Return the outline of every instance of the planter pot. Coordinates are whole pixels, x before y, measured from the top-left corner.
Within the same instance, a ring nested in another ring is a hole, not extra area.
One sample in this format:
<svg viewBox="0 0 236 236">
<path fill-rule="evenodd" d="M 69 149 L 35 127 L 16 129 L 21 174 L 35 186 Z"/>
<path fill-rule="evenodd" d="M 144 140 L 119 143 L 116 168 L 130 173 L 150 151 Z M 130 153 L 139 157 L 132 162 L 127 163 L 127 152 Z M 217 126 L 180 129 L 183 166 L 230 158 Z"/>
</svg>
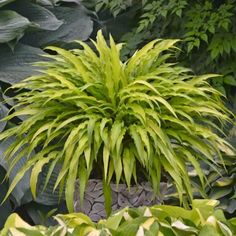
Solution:
<svg viewBox="0 0 236 236">
<path fill-rule="evenodd" d="M 162 203 L 162 196 L 158 197 L 154 195 L 153 191 L 149 183 L 141 183 L 141 184 L 137 186 L 130 186 L 130 192 L 125 184 L 119 184 L 117 189 L 116 184 L 111 184 L 112 198 L 112 210 L 113 212 L 123 208 L 127 206 L 131 207 L 148 206 Z M 78 185 L 77 183 L 74 200 L 74 208 L 75 212 L 82 212 L 89 216 L 94 222 L 96 222 L 101 219 L 106 217 L 104 205 L 104 197 L 102 184 L 102 180 L 95 179 L 91 179 L 88 183 L 85 193 L 84 199 L 84 203 L 82 207 L 80 205 Z M 161 183 L 161 193 L 165 192 L 167 188 L 167 183 Z"/>
</svg>

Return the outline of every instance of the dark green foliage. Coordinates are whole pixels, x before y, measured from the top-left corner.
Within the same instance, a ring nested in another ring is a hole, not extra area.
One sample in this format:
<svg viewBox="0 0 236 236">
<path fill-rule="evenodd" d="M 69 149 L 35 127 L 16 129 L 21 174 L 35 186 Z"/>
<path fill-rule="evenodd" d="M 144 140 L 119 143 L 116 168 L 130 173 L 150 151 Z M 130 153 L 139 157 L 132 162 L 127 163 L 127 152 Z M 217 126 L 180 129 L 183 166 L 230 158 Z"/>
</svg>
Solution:
<svg viewBox="0 0 236 236">
<path fill-rule="evenodd" d="M 221 91 L 231 97 L 232 90 L 236 85 L 236 68 L 235 64 L 236 54 L 236 12 L 236 0 L 217 1 L 201 0 L 202 1 L 188 0 L 158 0 L 128 1 L 101 0 L 99 1 L 94 1 L 94 9 L 100 10 L 98 13 L 103 20 L 101 24 L 115 35 L 115 31 L 123 26 L 118 24 L 119 18 L 124 19 L 128 22 L 132 21 L 136 24 L 126 30 L 126 34 L 117 35 L 118 39 L 127 43 L 123 51 L 124 58 L 148 41 L 154 38 L 178 38 L 182 39 L 181 46 L 182 52 L 176 55 L 184 64 L 191 67 L 195 72 L 199 73 L 212 72 L 222 74 L 219 78 L 212 80 L 212 84 Z M 104 6 L 115 16 L 114 27 L 110 26 L 111 19 L 104 10 Z M 103 6 L 102 10 L 99 6 Z M 128 18 L 132 15 L 132 19 Z"/>
<path fill-rule="evenodd" d="M 76 4 L 72 6 L 65 3 L 62 8 L 57 1 L 38 1 L 24 0 L 22 1 L 2 1 L 2 5 L 0 5 L 0 56 L 1 60 L 0 71 L 0 86 L 2 80 L 6 83 L 14 83 L 19 81 L 33 73 L 32 66 L 28 64 L 39 60 L 41 54 L 43 54 L 42 48 L 47 45 L 60 42 L 69 42 L 76 39 L 85 40 L 88 38 L 92 31 L 93 27 L 93 23 L 87 14 L 86 10 L 83 6 Z"/>
</svg>

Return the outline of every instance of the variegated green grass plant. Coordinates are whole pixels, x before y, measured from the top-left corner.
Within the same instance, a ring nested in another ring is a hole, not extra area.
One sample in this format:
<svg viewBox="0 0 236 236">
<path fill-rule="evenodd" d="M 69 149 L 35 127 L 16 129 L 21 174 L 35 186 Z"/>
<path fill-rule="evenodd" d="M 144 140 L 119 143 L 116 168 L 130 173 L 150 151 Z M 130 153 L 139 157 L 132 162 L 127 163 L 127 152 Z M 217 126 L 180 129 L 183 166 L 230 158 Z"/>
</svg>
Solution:
<svg viewBox="0 0 236 236">
<path fill-rule="evenodd" d="M 110 198 L 109 191 L 109 183 L 114 179 L 116 183 L 125 182 L 129 187 L 132 182 L 137 182 L 137 176 L 143 175 L 152 184 L 154 191 L 158 193 L 160 185 L 161 175 L 164 171 L 170 175 L 178 191 L 181 202 L 185 192 L 191 201 L 192 197 L 191 185 L 185 163 L 189 162 L 195 169 L 201 182 L 205 183 L 205 178 L 198 161 L 201 160 L 215 167 L 214 156 L 221 157 L 221 150 L 231 149 L 230 145 L 216 133 L 220 130 L 217 123 L 222 124 L 229 121 L 229 112 L 225 107 L 221 99 L 221 94 L 207 83 L 207 79 L 216 76 L 211 74 L 198 76 L 193 75 L 190 70 L 169 62 L 173 59 L 173 53 L 178 49 L 174 46 L 177 41 L 169 39 L 163 40 L 158 39 L 151 42 L 138 51 L 125 63 L 120 60 L 121 44 L 115 44 L 111 36 L 109 46 L 106 42 L 100 30 L 96 42 L 92 41 L 96 49 L 92 50 L 86 43 L 78 42 L 84 49 L 65 50 L 54 46 L 47 49 L 55 51 L 58 55 L 51 55 L 52 61 L 38 63 L 38 66 L 43 67 L 38 75 L 30 77 L 11 88 L 22 91 L 15 97 L 17 104 L 12 113 L 4 120 L 9 120 L 17 116 L 26 116 L 22 123 L 3 132 L 0 136 L 0 141 L 14 135 L 17 140 L 7 149 L 5 157 L 11 164 L 9 173 L 14 166 L 25 154 L 28 158 L 27 163 L 15 177 L 6 196 L 7 197 L 27 170 L 32 169 L 30 182 L 32 194 L 35 198 L 38 175 L 44 166 L 49 164 L 46 187 L 54 168 L 58 163 L 62 166 L 54 187 L 62 190 L 65 185 L 65 197 L 69 211 L 73 211 L 73 198 L 75 181 L 79 178 L 80 188 L 80 197 L 82 202 L 87 181 L 94 170 L 101 168 L 105 194 L 108 207 Z M 31 154 L 37 148 L 37 154 Z"/>
</svg>

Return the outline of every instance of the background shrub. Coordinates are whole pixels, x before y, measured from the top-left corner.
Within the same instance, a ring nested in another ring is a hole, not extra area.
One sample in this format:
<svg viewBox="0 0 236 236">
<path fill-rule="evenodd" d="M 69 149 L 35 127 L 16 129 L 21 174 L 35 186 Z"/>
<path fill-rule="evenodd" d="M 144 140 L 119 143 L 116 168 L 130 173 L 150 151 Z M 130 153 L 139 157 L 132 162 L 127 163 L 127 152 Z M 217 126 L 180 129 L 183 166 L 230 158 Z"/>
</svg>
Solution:
<svg viewBox="0 0 236 236">
<path fill-rule="evenodd" d="M 191 67 L 196 73 L 214 72 L 223 75 L 216 79 L 212 80 L 212 84 L 231 99 L 234 94 L 236 82 L 235 78 L 236 72 L 235 62 L 236 49 L 235 36 L 236 30 L 235 25 L 235 11 L 236 4 L 235 0 L 227 0 L 223 1 L 217 0 L 212 1 L 206 0 L 197 1 L 191 0 L 148 0 L 138 1 L 134 0 L 128 1 L 124 0 L 116 1 L 99 0 L 95 1 L 83 0 L 84 4 L 94 10 L 98 11 L 99 16 L 102 20 L 101 25 L 105 30 L 112 33 L 116 39 L 127 43 L 122 52 L 123 56 L 125 57 L 150 40 L 157 38 L 177 38 L 182 39 L 179 45 L 182 51 L 176 55 L 179 61 L 183 62 L 187 67 Z"/>
</svg>

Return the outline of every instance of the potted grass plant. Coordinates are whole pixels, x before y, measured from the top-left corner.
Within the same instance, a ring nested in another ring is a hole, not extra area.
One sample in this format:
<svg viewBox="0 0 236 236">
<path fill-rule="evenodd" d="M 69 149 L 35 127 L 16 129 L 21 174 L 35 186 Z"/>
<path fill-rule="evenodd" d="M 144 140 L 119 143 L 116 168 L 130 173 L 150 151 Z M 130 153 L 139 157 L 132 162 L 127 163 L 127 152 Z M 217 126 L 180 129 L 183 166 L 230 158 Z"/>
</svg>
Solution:
<svg viewBox="0 0 236 236">
<path fill-rule="evenodd" d="M 61 194 L 65 188 L 65 199 L 70 212 L 74 211 L 74 198 L 75 182 L 79 181 L 79 197 L 82 205 L 86 188 L 91 175 L 101 180 L 105 201 L 106 209 L 110 209 L 112 194 L 110 183 L 114 182 L 117 186 L 121 183 L 126 184 L 128 188 L 143 181 L 147 181 L 151 184 L 153 192 L 158 195 L 160 191 L 160 185 L 163 173 L 167 174 L 171 179 L 177 190 L 181 203 L 184 195 L 192 202 L 192 188 L 186 164 L 189 163 L 195 170 L 201 184 L 205 184 L 206 179 L 198 160 L 217 168 L 215 157 L 222 158 L 222 152 L 233 153 L 232 147 L 219 134 L 221 126 L 230 121 L 230 113 L 224 105 L 221 93 L 210 86 L 207 80 L 217 76 L 212 74 L 196 76 L 190 70 L 179 65 L 174 62 L 174 53 L 178 50 L 175 46 L 177 40 L 169 39 L 152 41 L 146 45 L 125 62 L 120 61 L 120 51 L 123 44 L 116 44 L 111 36 L 108 44 L 99 30 L 96 42 L 92 41 L 94 49 L 80 41 L 81 49 L 67 50 L 55 47 L 48 47 L 49 50 L 54 51 L 56 55 L 47 56 L 53 60 L 36 63 L 40 68 L 38 75 L 32 76 L 13 86 L 12 89 L 19 91 L 16 97 L 16 104 L 12 111 L 3 121 L 9 120 L 18 116 L 24 116 L 23 120 L 19 125 L 12 127 L 0 134 L 0 141 L 15 136 L 15 141 L 8 148 L 4 156 L 10 163 L 9 173 L 13 169 L 15 164 L 24 156 L 28 158 L 26 164 L 16 176 L 10 186 L 7 197 L 27 171 L 31 169 L 31 177 L 30 181 L 32 194 L 36 198 L 38 176 L 44 167 L 48 167 L 47 176 L 45 182 L 45 188 L 56 165 L 61 166 L 54 188 L 59 187 Z M 37 154 L 32 154 L 35 149 Z"/>
</svg>

